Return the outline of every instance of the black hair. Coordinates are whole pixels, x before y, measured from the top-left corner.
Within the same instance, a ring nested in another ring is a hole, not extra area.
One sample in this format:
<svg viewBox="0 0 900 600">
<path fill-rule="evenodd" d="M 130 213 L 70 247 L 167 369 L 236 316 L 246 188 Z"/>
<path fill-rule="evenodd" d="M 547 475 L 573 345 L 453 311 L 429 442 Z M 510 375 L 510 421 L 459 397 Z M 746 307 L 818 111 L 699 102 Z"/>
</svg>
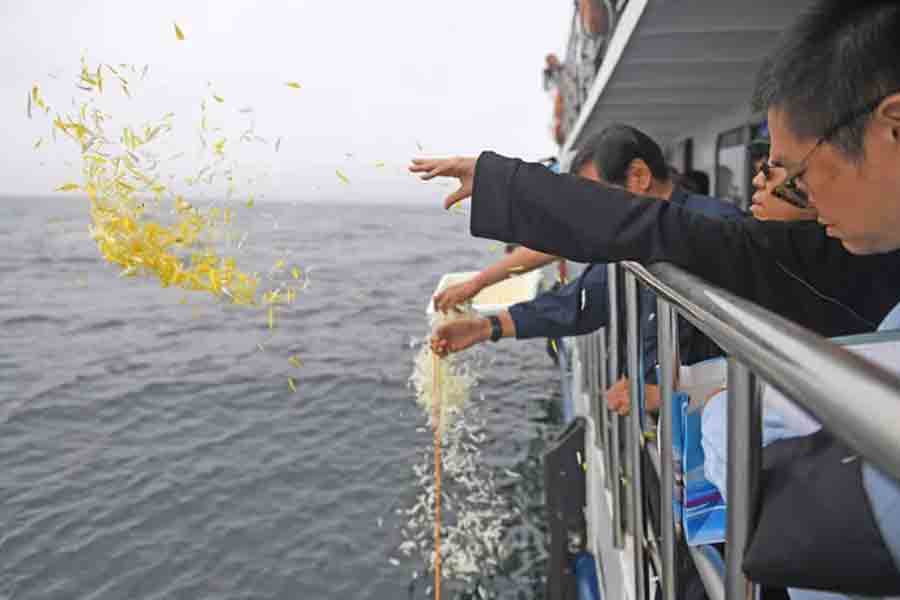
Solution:
<svg viewBox="0 0 900 600">
<path fill-rule="evenodd" d="M 892 0 L 819 0 L 801 16 L 797 22 L 784 33 L 773 52 L 764 62 L 758 74 L 753 99 L 755 109 L 762 110 L 776 108 L 785 115 L 789 129 L 801 139 L 819 138 L 828 133 L 844 119 L 855 111 L 900 90 L 900 2 Z M 849 159 L 862 158 L 864 133 L 872 113 L 866 113 L 836 132 L 831 140 Z"/>
<path fill-rule="evenodd" d="M 697 170 L 689 170 L 682 175 L 682 185 L 690 191 L 693 191 L 694 193 L 708 196 L 710 192 L 710 181 L 709 177 L 705 172 Z"/>
<path fill-rule="evenodd" d="M 640 159 L 646 163 L 655 179 L 665 182 L 670 180 L 668 168 L 661 149 L 657 143 L 644 133 L 633 127 L 621 123 L 606 128 L 588 140 L 578 152 L 571 166 L 571 171 L 576 173 L 591 160 L 601 178 L 610 183 L 620 185 L 625 183 L 629 166 L 633 160 Z"/>
</svg>

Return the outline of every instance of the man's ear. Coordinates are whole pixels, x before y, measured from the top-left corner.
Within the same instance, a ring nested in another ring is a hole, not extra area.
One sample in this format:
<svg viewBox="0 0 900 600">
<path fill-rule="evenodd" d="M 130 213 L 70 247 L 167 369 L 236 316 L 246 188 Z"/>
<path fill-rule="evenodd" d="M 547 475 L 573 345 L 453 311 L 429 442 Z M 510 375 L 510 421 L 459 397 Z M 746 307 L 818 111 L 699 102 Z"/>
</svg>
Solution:
<svg viewBox="0 0 900 600">
<path fill-rule="evenodd" d="M 651 170 L 644 160 L 640 159 L 633 159 L 629 165 L 627 175 L 629 182 L 638 193 L 646 193 L 651 189 L 653 181 Z"/>
<path fill-rule="evenodd" d="M 876 109 L 873 116 L 876 121 L 880 123 L 885 127 L 889 128 L 895 141 L 900 141 L 900 92 L 887 97 L 882 101 Z"/>
</svg>

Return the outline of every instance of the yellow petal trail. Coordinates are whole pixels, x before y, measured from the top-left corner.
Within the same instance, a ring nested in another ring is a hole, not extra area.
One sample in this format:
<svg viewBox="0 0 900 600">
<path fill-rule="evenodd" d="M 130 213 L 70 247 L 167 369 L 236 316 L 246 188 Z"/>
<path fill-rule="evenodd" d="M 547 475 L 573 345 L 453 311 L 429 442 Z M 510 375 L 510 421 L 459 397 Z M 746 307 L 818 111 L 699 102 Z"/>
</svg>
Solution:
<svg viewBox="0 0 900 600">
<path fill-rule="evenodd" d="M 92 94 L 88 101 L 79 92 L 72 103 L 72 110 L 47 116 L 54 139 L 67 139 L 77 145 L 81 154 L 81 181 L 61 182 L 55 191 L 80 193 L 90 211 L 89 232 L 101 256 L 117 268 L 121 278 L 155 278 L 162 287 L 177 287 L 186 292 L 178 302 L 186 305 L 190 291 L 206 294 L 230 304 L 257 306 L 267 311 L 268 328 L 274 329 L 277 306 L 291 304 L 296 297 L 296 289 L 283 281 L 271 283 L 278 289 L 261 290 L 260 276 L 239 270 L 235 258 L 222 255 L 218 249 L 223 240 L 235 241 L 235 232 L 230 228 L 237 212 L 231 207 L 199 207 L 193 198 L 177 194 L 178 182 L 172 174 L 163 173 L 158 167 L 190 154 L 184 151 L 173 154 L 157 147 L 174 129 L 174 113 L 132 126 L 122 126 L 98 106 L 104 84 L 114 79 L 129 96 L 128 81 L 122 76 L 130 73 L 145 77 L 148 70 L 125 64 L 114 67 L 105 63 L 90 66 L 84 59 L 74 78 L 76 87 Z M 224 162 L 226 139 L 224 132 L 216 142 L 202 148 L 209 162 L 189 177 L 192 184 L 211 184 L 216 177 L 226 178 L 233 192 L 235 161 Z M 37 84 L 27 90 L 27 117 L 51 113 Z M 34 149 L 42 148 L 45 140 L 41 136 L 34 141 Z M 255 196 L 249 195 L 246 206 L 253 207 Z M 201 316 L 199 307 L 194 306 L 194 319 Z M 205 120 L 207 109 L 205 100 L 201 106 Z M 285 269 L 285 259 L 280 259 L 278 269 Z M 291 363 L 300 366 L 299 357 L 292 357 Z M 224 100 L 213 93 L 212 98 L 220 104 Z M 295 267 L 291 271 L 298 280 L 300 271 Z M 176 24 L 176 34 L 183 38 Z M 237 249 L 247 237 L 245 233 Z"/>
<path fill-rule="evenodd" d="M 302 360 L 296 355 L 292 355 L 288 360 L 289 363 L 293 366 L 297 368 L 301 368 L 302 366 Z"/>
<path fill-rule="evenodd" d="M 300 83 L 299 83 L 295 81 L 291 81 L 286 83 L 287 86 L 296 89 L 300 89 L 301 87 Z"/>
<path fill-rule="evenodd" d="M 183 32 L 179 26 L 178 25 L 178 24 L 173 22 L 176 39 L 179 41 L 184 41 L 185 37 Z"/>
<path fill-rule="evenodd" d="M 349 184 L 350 182 L 349 178 L 343 173 L 338 169 L 337 168 L 336 173 L 337 177 L 341 180 L 341 182 L 345 184 Z"/>
</svg>

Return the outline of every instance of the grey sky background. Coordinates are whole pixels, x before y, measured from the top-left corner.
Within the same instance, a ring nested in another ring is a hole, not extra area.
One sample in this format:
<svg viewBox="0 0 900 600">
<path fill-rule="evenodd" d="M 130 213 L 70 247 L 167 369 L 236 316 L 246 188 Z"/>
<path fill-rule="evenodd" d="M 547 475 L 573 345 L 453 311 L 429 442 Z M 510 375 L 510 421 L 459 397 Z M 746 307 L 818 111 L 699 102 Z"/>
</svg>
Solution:
<svg viewBox="0 0 900 600">
<path fill-rule="evenodd" d="M 572 9 L 568 1 L 458 0 L 451 3 L 392 0 L 383 2 L 339 1 L 251 2 L 242 0 L 126 2 L 91 0 L 76 2 L 24 2 L 5 0 L 0 8 L 0 67 L 4 76 L 0 104 L 5 123 L 4 157 L 0 165 L 0 195 L 48 194 L 63 181 L 78 181 L 78 152 L 70 143 L 47 144 L 50 119 L 25 117 L 27 92 L 37 82 L 55 110 L 69 110 L 82 52 L 90 62 L 150 64 L 144 84 L 134 86 L 135 100 L 125 100 L 115 86 L 107 85 L 102 106 L 124 119 L 148 120 L 173 111 L 180 137 L 163 147 L 168 151 L 193 150 L 200 100 L 215 91 L 226 103 L 210 106 L 212 117 L 230 133 L 242 130 L 250 118 L 237 109 L 253 106 L 256 133 L 269 139 L 282 138 L 280 153 L 263 144 L 242 146 L 239 158 L 249 173 L 269 172 L 269 182 L 255 186 L 271 200 L 378 202 L 420 201 L 447 193 L 448 188 L 428 188 L 404 171 L 420 142 L 426 155 L 474 154 L 485 148 L 533 160 L 556 153 L 549 132 L 551 102 L 541 88 L 540 72 L 546 52 L 563 53 Z M 186 41 L 175 41 L 173 21 L 184 30 Z M 337 179 L 336 168 L 350 177 L 349 187 Z M 299 81 L 302 90 L 285 87 L 286 81 Z M 35 152 L 34 141 L 42 135 L 45 145 Z"/>
</svg>

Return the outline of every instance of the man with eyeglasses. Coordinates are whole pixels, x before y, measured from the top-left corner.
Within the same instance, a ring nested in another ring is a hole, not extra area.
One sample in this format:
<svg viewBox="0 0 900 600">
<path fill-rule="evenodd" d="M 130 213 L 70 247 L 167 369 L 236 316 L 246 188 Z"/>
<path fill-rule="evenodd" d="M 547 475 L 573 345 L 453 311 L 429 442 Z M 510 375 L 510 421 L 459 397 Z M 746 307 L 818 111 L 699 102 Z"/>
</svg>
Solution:
<svg viewBox="0 0 900 600">
<path fill-rule="evenodd" d="M 515 242 L 581 262 L 633 260 L 647 264 L 668 261 L 826 336 L 839 335 L 827 312 L 808 309 L 820 298 L 849 311 L 874 330 L 877 326 L 900 327 L 900 127 L 900 4 L 894 0 L 820 0 L 787 32 L 761 72 L 756 88 L 755 103 L 767 110 L 772 144 L 768 170 L 783 170 L 785 181 L 777 186 L 778 195 L 797 206 L 817 210 L 818 222 L 790 223 L 750 220 L 720 222 L 668 205 L 569 177 L 548 174 L 540 167 L 486 152 L 477 159 L 415 160 L 410 169 L 428 179 L 439 176 L 457 177 L 462 185 L 444 201 L 446 207 L 472 195 L 471 228 L 473 235 Z M 900 485 L 892 478 L 866 464 L 866 490 L 884 543 L 893 558 L 893 571 L 887 575 L 900 581 Z"/>
</svg>

